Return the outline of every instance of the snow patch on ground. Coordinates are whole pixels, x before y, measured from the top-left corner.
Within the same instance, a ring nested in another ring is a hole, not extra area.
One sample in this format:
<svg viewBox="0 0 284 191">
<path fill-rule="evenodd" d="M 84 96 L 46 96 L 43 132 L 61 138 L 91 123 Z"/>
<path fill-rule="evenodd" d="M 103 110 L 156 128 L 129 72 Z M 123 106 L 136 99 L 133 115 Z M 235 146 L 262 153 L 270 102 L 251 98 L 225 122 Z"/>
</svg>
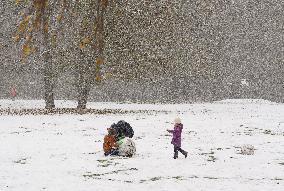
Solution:
<svg viewBox="0 0 284 191">
<path fill-rule="evenodd" d="M 233 104 L 231 103 L 238 104 L 277 104 L 276 102 L 272 102 L 268 100 L 260 99 L 227 99 L 223 100 L 214 102 L 217 103 L 224 103 L 224 104 L 228 103 Z"/>
<path fill-rule="evenodd" d="M 89 107 L 98 109 L 100 108 L 134 110 L 165 110 L 169 112 L 95 115 L 77 115 L 73 114 L 52 115 L 0 116 L 0 191 L 19 191 L 23 190 L 36 191 L 42 190 L 57 191 L 122 190 L 185 190 L 242 190 L 246 191 L 255 190 L 264 190 L 283 191 L 284 181 L 284 128 L 283 124 L 284 114 L 284 104 L 254 104 L 235 101 L 231 102 L 194 104 L 161 105 L 141 104 L 89 103 Z M 137 153 L 133 158 L 113 157 L 104 157 L 102 149 L 102 142 L 107 127 L 121 119 L 128 121 L 133 126 L 135 133 L 133 138 L 137 147 Z M 184 124 L 184 129 L 182 137 L 182 147 L 190 153 L 187 159 L 182 156 L 177 160 L 173 159 L 173 147 L 170 143 L 171 137 L 165 130 L 173 127 L 172 121 L 178 115 Z M 0 100 L 1 108 L 44 108 L 44 101 Z M 241 151 L 244 145 L 252 145 L 255 150 L 253 155 L 242 155 Z M 55 101 L 61 107 L 76 107 L 76 102 L 70 101 Z"/>
</svg>

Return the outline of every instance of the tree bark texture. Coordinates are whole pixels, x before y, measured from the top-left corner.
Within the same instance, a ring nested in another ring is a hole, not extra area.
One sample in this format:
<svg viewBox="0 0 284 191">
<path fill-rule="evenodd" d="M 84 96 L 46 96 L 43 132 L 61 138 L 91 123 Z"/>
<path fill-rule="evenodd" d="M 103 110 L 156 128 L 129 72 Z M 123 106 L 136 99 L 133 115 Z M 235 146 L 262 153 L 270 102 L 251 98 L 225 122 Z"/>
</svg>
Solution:
<svg viewBox="0 0 284 191">
<path fill-rule="evenodd" d="M 88 56 L 85 58 L 83 53 L 84 52 L 80 51 L 80 60 L 77 67 L 78 71 L 78 102 L 77 109 L 86 109 L 86 106 L 90 91 L 91 87 L 91 85 L 96 77 L 101 75 L 100 74 L 100 64 L 97 64 L 96 60 L 98 59 L 102 59 L 103 57 L 103 51 L 104 35 L 103 31 L 104 27 L 103 20 L 104 22 L 104 14 L 106 10 L 106 7 L 105 0 L 97 0 L 97 3 L 92 5 L 92 7 L 97 6 L 96 9 L 92 9 L 97 11 L 92 13 L 97 16 L 95 17 L 94 17 L 96 21 L 95 38 L 95 42 L 96 46 L 92 52 L 93 55 L 89 57 Z M 93 60 L 94 56 L 97 59 Z"/>
<path fill-rule="evenodd" d="M 45 28 L 47 23 L 49 22 L 50 10 L 49 11 L 47 7 L 46 9 L 48 10 L 42 10 L 46 12 L 44 13 L 43 14 L 43 27 L 43 50 L 44 70 L 44 91 L 45 91 L 44 95 L 45 103 L 45 107 L 46 109 L 50 109 L 55 108 L 54 97 L 54 82 L 52 61 L 51 48 L 50 38 L 49 31 L 48 32 Z"/>
</svg>

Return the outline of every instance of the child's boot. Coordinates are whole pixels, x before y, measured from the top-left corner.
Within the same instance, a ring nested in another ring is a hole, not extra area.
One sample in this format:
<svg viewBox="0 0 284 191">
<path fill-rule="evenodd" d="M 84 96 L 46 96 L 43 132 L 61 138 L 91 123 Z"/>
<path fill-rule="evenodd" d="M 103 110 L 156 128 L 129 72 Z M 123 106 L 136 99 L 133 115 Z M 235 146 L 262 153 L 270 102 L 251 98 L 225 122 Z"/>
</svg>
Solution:
<svg viewBox="0 0 284 191">
<path fill-rule="evenodd" d="M 174 157 L 172 158 L 177 159 L 178 157 L 178 152 L 176 152 L 178 151 L 174 152 Z"/>
<path fill-rule="evenodd" d="M 184 158 L 187 158 L 188 152 L 185 151 L 181 149 L 181 153 L 186 157 Z"/>
</svg>

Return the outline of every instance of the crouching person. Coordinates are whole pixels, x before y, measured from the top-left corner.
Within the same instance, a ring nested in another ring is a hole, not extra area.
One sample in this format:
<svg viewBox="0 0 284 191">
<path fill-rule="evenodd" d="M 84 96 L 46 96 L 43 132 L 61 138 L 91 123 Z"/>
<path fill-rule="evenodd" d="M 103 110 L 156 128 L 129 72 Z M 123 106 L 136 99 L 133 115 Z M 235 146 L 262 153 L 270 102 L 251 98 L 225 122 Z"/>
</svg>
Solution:
<svg viewBox="0 0 284 191">
<path fill-rule="evenodd" d="M 136 147 L 134 142 L 131 138 L 133 137 L 134 133 L 134 132 L 130 124 L 122 120 L 117 123 L 112 124 L 110 128 L 108 128 L 108 135 L 105 136 L 103 145 L 105 156 L 111 155 L 115 155 L 127 157 L 132 157 L 136 152 Z"/>
<path fill-rule="evenodd" d="M 108 129 L 108 133 L 106 136 L 105 134 L 103 146 L 104 154 L 105 156 L 112 155 L 118 155 L 119 151 L 118 150 L 118 146 L 115 139 L 116 132 L 115 131 L 113 128 L 108 128 L 107 131 Z"/>
</svg>

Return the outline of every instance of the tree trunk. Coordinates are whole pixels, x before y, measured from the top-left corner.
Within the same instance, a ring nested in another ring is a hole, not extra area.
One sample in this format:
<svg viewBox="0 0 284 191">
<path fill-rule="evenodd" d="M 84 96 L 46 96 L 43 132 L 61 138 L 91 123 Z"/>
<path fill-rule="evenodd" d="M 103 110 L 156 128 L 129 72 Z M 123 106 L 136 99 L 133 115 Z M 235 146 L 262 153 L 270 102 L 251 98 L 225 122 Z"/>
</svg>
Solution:
<svg viewBox="0 0 284 191">
<path fill-rule="evenodd" d="M 48 30 L 46 29 L 45 28 L 46 23 L 48 23 L 50 13 L 49 12 L 47 9 L 45 14 L 43 14 L 43 44 L 44 50 L 43 54 L 44 66 L 44 83 L 45 97 L 44 95 L 45 101 L 45 107 L 46 109 L 50 109 L 55 108 L 54 99 L 54 91 L 53 93 L 54 87 L 54 82 L 53 71 L 52 60 L 51 49 L 50 36 Z"/>
<path fill-rule="evenodd" d="M 103 62 L 104 41 L 104 17 L 107 5 L 108 0 L 97 0 L 97 22 L 97 26 L 95 34 L 97 48 L 96 55 L 97 55 L 96 62 L 96 77 L 99 77 L 99 78 L 96 79 L 99 80 L 101 73 L 101 70 L 100 65 L 103 64 L 99 62 Z"/>
<path fill-rule="evenodd" d="M 54 95 L 53 91 L 54 87 L 53 77 L 52 68 L 53 70 L 52 65 L 51 56 L 49 52 L 45 52 L 44 59 L 44 80 L 45 98 L 45 108 L 48 109 L 55 108 L 54 99 Z"/>
<path fill-rule="evenodd" d="M 97 25 L 95 33 L 96 44 L 96 48 L 93 52 L 94 55 L 96 55 L 96 60 L 93 60 L 93 56 L 92 55 L 90 59 L 87 55 L 87 59 L 84 59 L 84 55 L 82 51 L 80 51 L 80 60 L 77 67 L 78 73 L 78 102 L 77 109 L 86 109 L 86 106 L 90 91 L 92 82 L 100 75 L 100 66 L 98 66 L 102 63 L 97 64 L 95 64 L 99 62 L 97 60 L 103 58 L 103 49 L 104 35 L 103 31 L 104 25 L 103 26 L 104 15 L 106 8 L 105 0 L 97 0 L 96 19 L 96 25 Z"/>
<path fill-rule="evenodd" d="M 90 84 L 89 71 L 88 62 L 83 58 L 84 56 L 82 51 L 80 51 L 80 55 L 79 57 L 80 59 L 77 64 L 78 80 L 78 102 L 77 109 L 86 109 L 86 106 L 88 97 L 90 90 Z"/>
</svg>

